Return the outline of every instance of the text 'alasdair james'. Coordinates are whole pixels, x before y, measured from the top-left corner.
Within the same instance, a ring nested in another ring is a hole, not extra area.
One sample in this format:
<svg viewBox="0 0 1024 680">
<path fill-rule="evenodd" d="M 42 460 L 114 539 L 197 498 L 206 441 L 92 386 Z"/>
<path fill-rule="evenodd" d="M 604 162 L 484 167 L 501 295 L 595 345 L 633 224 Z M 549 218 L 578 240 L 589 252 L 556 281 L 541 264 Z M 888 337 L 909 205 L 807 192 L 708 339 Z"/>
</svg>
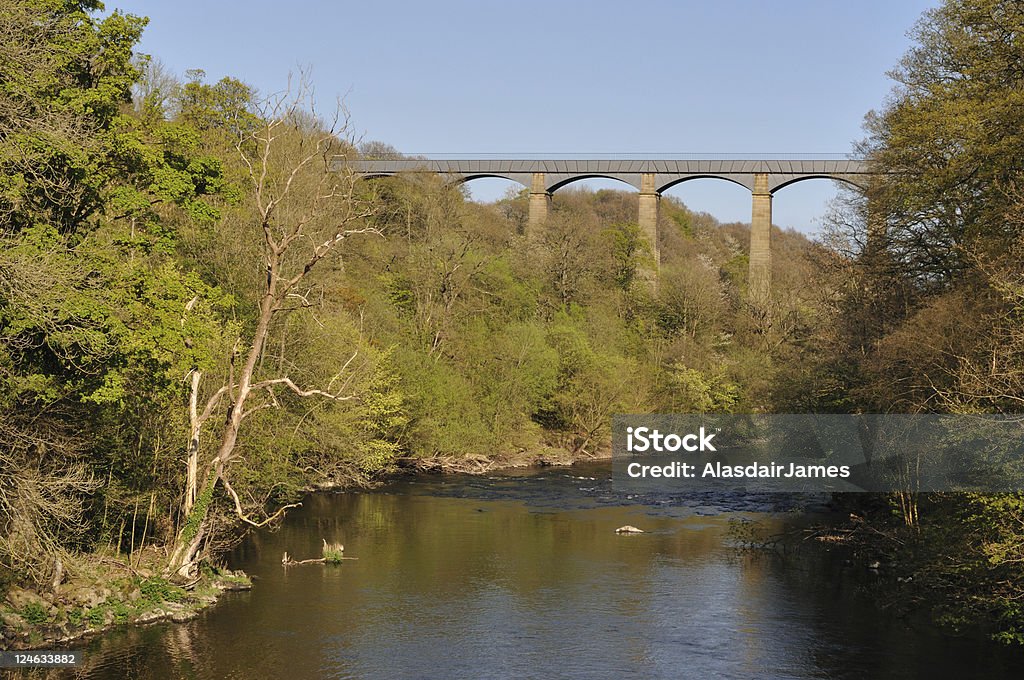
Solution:
<svg viewBox="0 0 1024 680">
<path fill-rule="evenodd" d="M 725 465 L 720 462 L 710 462 L 705 464 L 699 476 L 703 478 L 740 478 L 751 479 L 774 478 L 846 478 L 850 477 L 850 468 L 846 465 L 806 465 L 791 463 L 784 465 L 774 463 L 741 465 Z M 632 462 L 625 468 L 630 478 L 690 478 L 697 477 L 695 464 L 674 461 L 664 465 L 651 465 Z"/>
</svg>

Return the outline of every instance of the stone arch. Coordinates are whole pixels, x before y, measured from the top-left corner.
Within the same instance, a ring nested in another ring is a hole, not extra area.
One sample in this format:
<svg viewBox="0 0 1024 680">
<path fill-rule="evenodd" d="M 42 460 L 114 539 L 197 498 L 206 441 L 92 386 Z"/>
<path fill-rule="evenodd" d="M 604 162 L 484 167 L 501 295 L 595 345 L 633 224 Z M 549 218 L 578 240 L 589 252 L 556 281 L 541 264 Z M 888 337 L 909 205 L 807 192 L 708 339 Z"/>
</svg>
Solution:
<svg viewBox="0 0 1024 680">
<path fill-rule="evenodd" d="M 752 188 L 738 178 L 728 178 L 718 174 L 707 174 L 702 173 L 675 178 L 670 182 L 660 182 L 659 195 L 664 198 L 682 202 L 687 209 L 694 212 L 711 214 L 723 224 L 749 222 L 751 217 Z"/>
<path fill-rule="evenodd" d="M 587 174 L 582 174 L 565 177 L 559 177 L 552 183 L 547 186 L 547 191 L 551 193 L 580 180 L 600 178 L 601 179 L 611 179 L 631 186 L 639 192 L 640 186 L 636 183 L 630 181 L 621 176 L 613 174 L 593 173 Z"/>
<path fill-rule="evenodd" d="M 523 176 L 511 173 L 506 174 L 494 173 L 468 173 L 470 174 L 449 175 L 450 181 L 455 184 L 464 184 L 473 180 L 490 178 L 507 180 L 518 184 L 526 188 L 530 188 L 530 178 L 527 176 Z"/>
<path fill-rule="evenodd" d="M 794 229 L 812 238 L 820 234 L 834 208 L 836 198 L 845 187 L 860 190 L 857 181 L 866 179 L 865 175 L 842 176 L 830 173 L 794 174 L 777 178 L 769 177 L 769 188 L 771 197 L 773 223 L 784 229 Z"/>
<path fill-rule="evenodd" d="M 770 176 L 769 190 L 773 195 L 780 190 L 792 185 L 806 180 L 819 179 L 829 180 L 846 184 L 856 189 L 862 190 L 866 190 L 866 177 L 862 175 L 830 174 L 802 174 L 800 175 L 774 175 Z"/>
<path fill-rule="evenodd" d="M 478 172 L 461 175 L 446 175 L 449 186 L 459 186 L 473 202 L 490 202 L 499 200 L 512 194 L 519 194 L 524 191 L 528 191 L 530 187 L 528 178 L 511 174 Z"/>
<path fill-rule="evenodd" d="M 671 178 L 670 180 L 661 184 L 657 189 L 657 193 L 661 194 L 671 188 L 680 184 L 691 180 L 706 179 L 713 179 L 726 181 L 743 187 L 749 191 L 753 191 L 753 175 L 721 174 L 690 174 Z"/>
</svg>

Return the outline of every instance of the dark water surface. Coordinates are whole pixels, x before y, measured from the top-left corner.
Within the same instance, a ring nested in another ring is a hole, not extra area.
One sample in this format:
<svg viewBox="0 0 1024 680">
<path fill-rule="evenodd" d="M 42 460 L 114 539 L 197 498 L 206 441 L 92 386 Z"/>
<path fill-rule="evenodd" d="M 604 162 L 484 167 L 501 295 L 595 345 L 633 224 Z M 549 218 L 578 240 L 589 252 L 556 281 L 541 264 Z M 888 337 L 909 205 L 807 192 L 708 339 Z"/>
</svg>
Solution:
<svg viewBox="0 0 1024 680">
<path fill-rule="evenodd" d="M 732 519 L 753 517 L 781 530 L 794 513 L 765 513 L 788 505 L 783 498 L 713 496 L 674 500 L 617 496 L 610 491 L 608 466 L 597 465 L 485 478 L 414 478 L 372 492 L 314 495 L 275 532 L 258 532 L 231 557 L 231 566 L 245 569 L 256 581 L 252 592 L 231 594 L 192 623 L 119 630 L 92 641 L 85 649 L 86 663 L 78 678 L 443 678 L 1024 678 L 1023 656 L 992 645 L 946 638 L 880 613 L 863 595 L 864 579 L 841 575 L 826 557 L 786 561 L 736 552 L 727 533 Z M 285 550 L 297 559 L 319 556 L 323 539 L 343 542 L 351 559 L 338 566 L 305 565 L 286 569 L 279 563 Z M 616 535 L 613 529 L 624 524 L 639 526 L 649 533 L 632 536 Z"/>
</svg>

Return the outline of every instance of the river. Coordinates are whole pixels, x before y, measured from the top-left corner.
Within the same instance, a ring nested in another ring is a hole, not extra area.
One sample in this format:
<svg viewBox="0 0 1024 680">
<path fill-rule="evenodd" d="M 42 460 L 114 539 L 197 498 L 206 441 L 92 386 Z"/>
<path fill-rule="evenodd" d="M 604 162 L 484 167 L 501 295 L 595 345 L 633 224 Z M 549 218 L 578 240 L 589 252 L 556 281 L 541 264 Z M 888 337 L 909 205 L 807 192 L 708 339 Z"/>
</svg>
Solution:
<svg viewBox="0 0 1024 680">
<path fill-rule="evenodd" d="M 120 629 L 91 641 L 84 649 L 85 664 L 67 678 L 241 678 L 702 678 L 1024 678 L 1024 655 L 989 644 L 946 637 L 881 612 L 864 594 L 872 578 L 863 565 L 841 568 L 825 553 L 788 560 L 736 550 L 729 521 L 752 518 L 780 531 L 798 521 L 786 499 L 722 494 L 680 499 L 625 497 L 612 492 L 607 464 L 479 477 L 413 477 L 370 492 L 313 495 L 277 529 L 255 533 L 230 556 L 229 564 L 254 576 L 252 592 L 232 593 L 192 622 Z M 283 551 L 297 559 L 319 556 L 322 539 L 344 542 L 348 559 L 340 565 L 281 566 Z M 626 523 L 641 527 L 644 535 L 617 535 L 613 530 Z"/>
</svg>

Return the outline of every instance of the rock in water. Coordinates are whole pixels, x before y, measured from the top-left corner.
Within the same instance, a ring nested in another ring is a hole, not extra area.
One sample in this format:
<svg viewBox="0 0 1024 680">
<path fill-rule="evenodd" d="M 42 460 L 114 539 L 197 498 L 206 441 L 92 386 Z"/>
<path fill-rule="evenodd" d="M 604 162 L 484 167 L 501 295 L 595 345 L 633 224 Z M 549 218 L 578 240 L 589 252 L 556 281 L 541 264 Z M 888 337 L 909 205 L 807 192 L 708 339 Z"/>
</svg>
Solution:
<svg viewBox="0 0 1024 680">
<path fill-rule="evenodd" d="M 626 525 L 616 529 L 615 532 L 619 534 L 635 534 L 644 533 L 644 531 L 638 528 L 631 525 Z"/>
</svg>

